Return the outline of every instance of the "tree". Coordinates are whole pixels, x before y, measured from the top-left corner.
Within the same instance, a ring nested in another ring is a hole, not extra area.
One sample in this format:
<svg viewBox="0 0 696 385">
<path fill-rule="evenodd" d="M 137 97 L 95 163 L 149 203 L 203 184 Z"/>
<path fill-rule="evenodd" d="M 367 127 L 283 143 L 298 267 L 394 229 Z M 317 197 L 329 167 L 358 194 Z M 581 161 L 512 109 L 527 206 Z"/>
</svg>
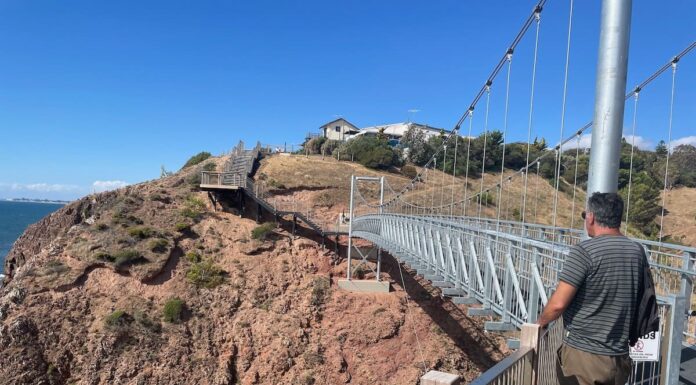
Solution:
<svg viewBox="0 0 696 385">
<path fill-rule="evenodd" d="M 363 135 L 352 139 L 345 143 L 340 147 L 340 151 L 353 154 L 356 161 L 368 168 L 384 169 L 401 165 L 400 153 L 392 147 L 385 141 L 373 136 Z"/>
<path fill-rule="evenodd" d="M 655 151 L 656 155 L 659 157 L 664 157 L 668 154 L 668 150 L 666 144 L 664 140 L 660 140 L 657 145 Z"/>
<path fill-rule="evenodd" d="M 631 187 L 631 196 L 630 205 L 628 209 L 629 224 L 647 236 L 654 236 L 657 230 L 655 219 L 661 211 L 661 207 L 659 203 L 660 195 L 660 191 L 658 183 L 645 171 L 642 171 L 633 175 Z M 628 203 L 628 186 L 625 186 L 621 191 L 624 201 Z"/>
<path fill-rule="evenodd" d="M 400 142 L 401 146 L 406 149 L 407 157 L 408 161 L 417 165 L 422 166 L 428 161 L 428 154 L 431 152 L 428 147 L 424 130 L 415 125 L 411 125 L 404 134 Z"/>
<path fill-rule="evenodd" d="M 680 145 L 675 148 L 672 157 L 672 163 L 676 175 L 674 183 L 676 185 L 688 187 L 696 187 L 696 147 L 686 144 L 688 145 Z"/>
</svg>

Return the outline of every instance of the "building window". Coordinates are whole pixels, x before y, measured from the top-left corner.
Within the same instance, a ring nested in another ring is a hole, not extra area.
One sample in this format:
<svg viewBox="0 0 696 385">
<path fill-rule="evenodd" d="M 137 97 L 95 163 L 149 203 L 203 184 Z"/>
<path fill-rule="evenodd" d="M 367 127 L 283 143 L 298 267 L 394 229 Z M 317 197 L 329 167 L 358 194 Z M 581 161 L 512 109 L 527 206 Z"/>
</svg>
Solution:
<svg viewBox="0 0 696 385">
<path fill-rule="evenodd" d="M 335 130 L 336 132 L 340 132 L 341 130 L 341 126 L 335 126 Z"/>
</svg>

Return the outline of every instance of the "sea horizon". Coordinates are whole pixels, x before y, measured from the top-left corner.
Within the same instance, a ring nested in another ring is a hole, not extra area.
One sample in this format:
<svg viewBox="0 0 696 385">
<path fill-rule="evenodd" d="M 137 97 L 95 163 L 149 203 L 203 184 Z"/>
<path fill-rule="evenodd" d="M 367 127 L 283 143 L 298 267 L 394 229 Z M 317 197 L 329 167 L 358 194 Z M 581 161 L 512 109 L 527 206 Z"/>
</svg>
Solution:
<svg viewBox="0 0 696 385">
<path fill-rule="evenodd" d="M 0 274 L 4 274 L 4 260 L 16 241 L 30 225 L 35 223 L 65 205 L 64 203 L 41 201 L 34 202 L 25 200 L 0 200 L 0 266 L 3 266 L 0 270 Z"/>
</svg>

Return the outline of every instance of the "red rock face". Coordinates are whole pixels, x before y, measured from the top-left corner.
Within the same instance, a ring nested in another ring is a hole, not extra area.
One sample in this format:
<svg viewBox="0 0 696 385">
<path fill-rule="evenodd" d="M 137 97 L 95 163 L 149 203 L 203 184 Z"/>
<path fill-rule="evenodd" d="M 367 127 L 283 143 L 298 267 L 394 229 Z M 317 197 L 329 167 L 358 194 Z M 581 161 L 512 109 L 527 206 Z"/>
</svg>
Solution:
<svg viewBox="0 0 696 385">
<path fill-rule="evenodd" d="M 397 264 L 386 256 L 381 279 L 392 281 L 394 292 L 387 294 L 356 294 L 339 291 L 333 282 L 346 272 L 344 256 L 334 254 L 332 244 L 322 249 L 321 240 L 305 229 L 292 241 L 287 222 L 259 242 L 250 237 L 256 221 L 239 216 L 232 197 L 223 198 L 224 211 L 214 211 L 207 195 L 192 188 L 198 166 L 170 177 L 77 201 L 27 229 L 7 258 L 7 283 L 0 291 L 0 379 L 11 384 L 414 384 L 428 368 L 454 372 L 470 380 L 504 356 L 503 337 L 481 333 L 482 320 L 467 319 L 465 310 L 441 299 L 437 290 L 405 271 L 405 291 Z M 184 302 L 172 323 L 164 308 L 175 297 Z M 302 192 L 299 187 L 297 199 L 314 197 L 320 190 Z M 167 245 L 159 247 L 152 241 L 165 240 Z M 366 279 L 375 275 L 366 268 Z M 210 160 L 221 164 L 225 159 Z"/>
</svg>

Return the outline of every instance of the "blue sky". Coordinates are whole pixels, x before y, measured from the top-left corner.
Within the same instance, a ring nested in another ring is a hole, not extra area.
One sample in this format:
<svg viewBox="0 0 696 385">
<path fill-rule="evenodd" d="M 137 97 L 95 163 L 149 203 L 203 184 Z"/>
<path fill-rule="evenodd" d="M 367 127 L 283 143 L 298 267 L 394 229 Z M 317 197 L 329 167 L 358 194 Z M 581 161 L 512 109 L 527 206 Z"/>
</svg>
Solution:
<svg viewBox="0 0 696 385">
<path fill-rule="evenodd" d="M 219 155 L 240 140 L 275 144 L 301 142 L 304 135 L 340 114 L 359 126 L 406 121 L 409 109 L 419 109 L 413 120 L 451 129 L 534 6 L 534 1 L 299 1 L 47 1 L 3 0 L 0 9 L 0 198 L 24 196 L 71 199 L 89 192 L 158 177 L 160 165 L 176 170 L 193 154 L 205 149 Z M 635 0 L 634 4 L 628 84 L 634 85 L 695 39 L 696 2 L 685 0 L 669 0 L 657 6 L 646 0 Z M 542 15 L 533 134 L 558 141 L 568 6 L 568 0 L 549 0 Z M 568 133 L 592 118 L 600 1 L 576 1 L 570 69 L 566 129 Z M 510 140 L 526 140 L 533 43 L 533 33 L 528 34 L 513 58 L 509 127 Z M 663 76 L 641 94 L 638 129 L 642 145 L 648 147 L 666 137 L 670 78 Z M 679 63 L 673 137 L 681 139 L 696 135 L 696 51 Z M 492 89 L 490 128 L 502 128 L 504 85 L 502 76 Z M 473 134 L 482 132 L 483 104 L 474 113 Z"/>
</svg>

